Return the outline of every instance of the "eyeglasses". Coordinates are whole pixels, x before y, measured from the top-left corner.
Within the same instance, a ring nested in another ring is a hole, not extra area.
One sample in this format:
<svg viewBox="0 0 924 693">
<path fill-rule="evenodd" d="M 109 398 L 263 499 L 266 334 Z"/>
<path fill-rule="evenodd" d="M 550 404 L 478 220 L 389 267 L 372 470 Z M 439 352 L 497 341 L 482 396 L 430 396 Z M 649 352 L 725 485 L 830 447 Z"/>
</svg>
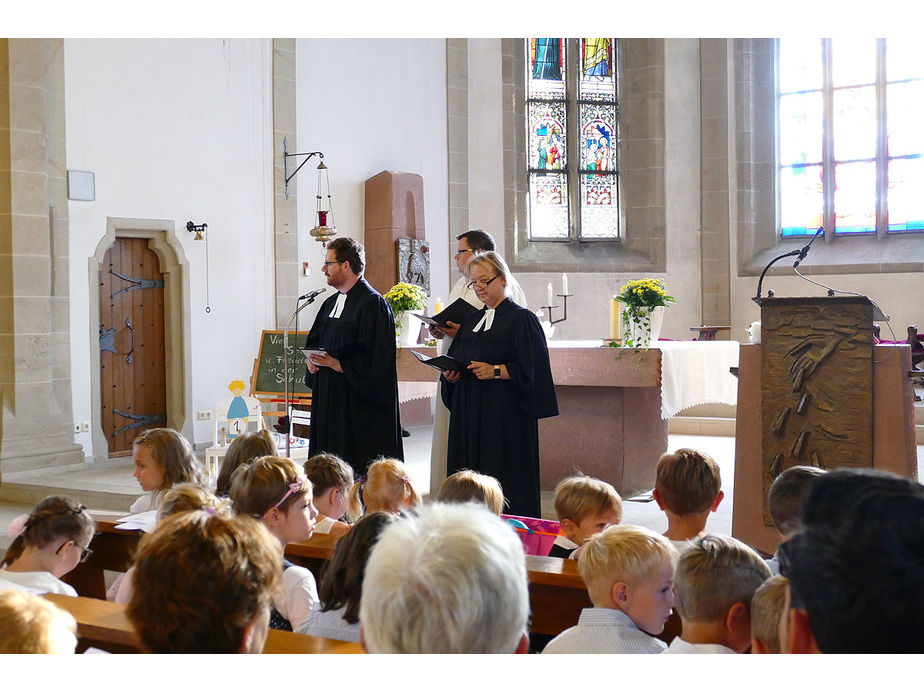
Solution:
<svg viewBox="0 0 924 693">
<path fill-rule="evenodd" d="M 490 279 L 486 281 L 480 280 L 474 280 L 468 283 L 468 288 L 472 289 L 476 287 L 481 288 L 485 288 L 492 282 L 502 275 L 496 275 Z"/>
<path fill-rule="evenodd" d="M 338 264 L 342 264 L 342 262 L 338 261 L 326 261 L 321 264 L 325 265 Z"/>
<path fill-rule="evenodd" d="M 460 249 L 455 253 L 454 257 L 458 257 L 465 254 L 466 253 L 470 253 L 475 252 L 471 249 Z"/>
<path fill-rule="evenodd" d="M 81 553 L 79 561 L 80 563 L 84 563 L 93 553 L 93 550 L 87 547 L 83 547 L 75 541 L 72 541 L 74 545 L 81 549 Z M 56 556 L 66 545 L 67 547 L 68 542 L 64 542 L 56 551 Z"/>
</svg>

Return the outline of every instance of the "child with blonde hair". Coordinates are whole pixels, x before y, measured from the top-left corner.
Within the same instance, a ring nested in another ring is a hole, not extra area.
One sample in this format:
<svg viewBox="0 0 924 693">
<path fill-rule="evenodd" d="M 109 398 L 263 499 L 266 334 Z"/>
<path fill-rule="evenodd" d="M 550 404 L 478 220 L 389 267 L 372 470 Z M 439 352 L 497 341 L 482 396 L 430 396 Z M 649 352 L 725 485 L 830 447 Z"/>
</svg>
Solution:
<svg viewBox="0 0 924 693">
<path fill-rule="evenodd" d="M 208 484 L 203 465 L 194 455 L 188 441 L 176 431 L 166 428 L 154 428 L 141 433 L 133 442 L 134 475 L 146 493 L 135 501 L 130 508 L 131 513 L 140 513 L 157 509 L 165 491 L 175 484 L 185 482 L 190 482 L 204 487 Z"/>
<path fill-rule="evenodd" d="M 158 523 L 165 518 L 179 513 L 202 510 L 225 517 L 229 517 L 233 515 L 229 500 L 218 497 L 209 491 L 191 483 L 180 483 L 165 492 L 157 514 Z M 130 602 L 134 590 L 133 579 L 134 567 L 130 567 L 119 579 L 115 591 L 114 602 L 126 604 Z"/>
<path fill-rule="evenodd" d="M 13 539 L 0 564 L 0 581 L 14 584 L 20 588 L 38 594 L 53 593 L 77 596 L 76 589 L 59 579 L 93 554 L 89 547 L 95 532 L 95 523 L 88 513 L 86 506 L 69 496 L 49 496 L 39 503 L 30 514 L 17 517 L 11 522 L 8 532 Z"/>
<path fill-rule="evenodd" d="M 562 632 L 545 647 L 542 653 L 561 654 L 656 654 L 665 650 L 666 644 L 655 637 L 662 632 L 674 604 L 672 585 L 677 551 L 667 539 L 645 528 L 628 525 L 614 525 L 591 537 L 584 546 L 578 559 L 578 570 L 585 582 L 593 607 L 583 609 L 577 625 Z"/>
<path fill-rule="evenodd" d="M 751 646 L 751 604 L 755 591 L 770 575 L 770 570 L 763 559 L 751 548 L 734 538 L 706 535 L 694 540 L 691 547 L 684 551 L 678 562 L 674 584 L 676 607 L 682 622 L 682 633 L 672 641 L 665 653 L 678 654 L 728 654 L 743 653 Z"/>
<path fill-rule="evenodd" d="M 659 507 L 667 515 L 668 529 L 664 534 L 681 553 L 690 546 L 692 540 L 704 533 L 707 520 L 710 512 L 715 512 L 724 497 L 724 493 L 721 489 L 721 479 L 719 465 L 708 454 L 689 448 L 681 448 L 672 453 L 663 454 L 657 463 L 655 488 L 652 494 Z"/>
<path fill-rule="evenodd" d="M 335 538 L 340 538 L 349 531 L 350 525 L 340 519 L 346 514 L 351 521 L 357 519 L 348 513 L 348 494 L 354 483 L 353 468 L 336 455 L 325 453 L 321 453 L 310 458 L 303 465 L 306 477 L 311 482 L 314 492 L 313 502 L 318 511 L 318 517 L 315 528 L 315 534 L 329 534 Z"/>
<path fill-rule="evenodd" d="M 780 623 L 785 606 L 788 579 L 780 575 L 775 575 L 766 580 L 755 592 L 751 602 L 751 653 L 756 654 L 781 654 Z"/>
<path fill-rule="evenodd" d="M 317 512 L 312 502 L 312 485 L 300 472 L 299 468 L 291 459 L 272 456 L 266 456 L 242 465 L 232 474 L 231 499 L 239 515 L 247 515 L 261 520 L 283 547 L 290 542 L 308 540 L 313 534 Z M 281 591 L 274 598 L 270 621 L 270 628 L 292 631 L 302 625 L 318 601 L 317 585 L 313 574 L 307 569 L 284 559 Z"/>
<path fill-rule="evenodd" d="M 557 517 L 561 525 L 561 533 L 556 539 L 548 556 L 563 558 L 571 558 L 574 551 L 586 542 L 591 536 L 619 523 L 622 516 L 622 504 L 621 497 L 612 485 L 604 481 L 581 474 L 576 474 L 559 481 L 554 492 L 554 505 Z"/>
<path fill-rule="evenodd" d="M 3 626 L 0 630 L 0 654 L 74 654 L 78 643 L 76 635 L 77 625 L 72 615 L 44 598 L 16 589 L 0 590 L 0 622 Z"/>
<path fill-rule="evenodd" d="M 398 514 L 420 505 L 420 498 L 411 483 L 405 466 L 401 461 L 391 458 L 380 458 L 371 463 L 366 473 L 356 481 L 349 493 L 348 511 L 352 517 L 358 517 L 366 513 L 382 511 Z"/>
<path fill-rule="evenodd" d="M 469 502 L 474 502 L 486 505 L 495 515 L 502 515 L 505 501 L 500 483 L 496 478 L 470 470 L 461 470 L 451 475 L 442 483 L 436 496 L 437 502 L 450 502 L 454 503 Z"/>
</svg>

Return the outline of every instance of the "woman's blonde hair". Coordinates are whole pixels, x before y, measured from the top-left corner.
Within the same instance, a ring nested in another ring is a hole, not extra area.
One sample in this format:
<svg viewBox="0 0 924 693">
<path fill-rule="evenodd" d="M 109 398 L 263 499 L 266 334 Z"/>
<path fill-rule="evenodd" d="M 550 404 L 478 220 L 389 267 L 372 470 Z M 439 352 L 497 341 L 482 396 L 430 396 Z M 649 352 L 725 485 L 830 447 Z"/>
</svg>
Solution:
<svg viewBox="0 0 924 693">
<path fill-rule="evenodd" d="M 505 500 L 500 482 L 494 477 L 482 474 L 467 469 L 456 472 L 448 477 L 441 486 L 436 496 L 436 500 L 440 502 L 477 502 L 485 505 L 495 514 L 500 515 L 503 511 Z"/>
<path fill-rule="evenodd" d="M 491 269 L 497 275 L 502 277 L 505 284 L 505 295 L 510 287 L 510 271 L 505 261 L 501 255 L 494 251 L 487 251 L 482 253 L 474 254 L 467 263 L 466 272 L 470 277 L 475 265 L 483 265 Z"/>
<path fill-rule="evenodd" d="M 391 458 L 380 458 L 371 463 L 366 474 L 356 481 L 349 493 L 347 514 L 351 521 L 362 515 L 370 497 L 374 498 L 381 508 L 394 512 L 419 505 L 421 501 L 419 496 L 412 486 L 405 465 L 399 460 Z M 360 501 L 360 490 L 364 500 Z"/>
<path fill-rule="evenodd" d="M 230 496 L 237 514 L 261 518 L 270 508 L 277 507 L 283 514 L 295 500 L 306 494 L 312 494 L 312 484 L 300 474 L 298 466 L 291 459 L 273 456 L 265 456 L 248 463 L 243 464 L 232 474 Z"/>
</svg>

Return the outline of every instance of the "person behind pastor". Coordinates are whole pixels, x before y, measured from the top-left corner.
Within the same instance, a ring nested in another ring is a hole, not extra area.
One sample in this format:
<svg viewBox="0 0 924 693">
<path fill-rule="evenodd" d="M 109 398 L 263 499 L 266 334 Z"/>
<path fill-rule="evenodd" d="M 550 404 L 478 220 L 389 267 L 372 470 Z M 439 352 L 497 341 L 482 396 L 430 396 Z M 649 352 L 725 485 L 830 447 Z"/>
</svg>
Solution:
<svg viewBox="0 0 924 693">
<path fill-rule="evenodd" d="M 394 316 L 386 301 L 362 276 L 365 265 L 363 247 L 352 238 L 342 237 L 328 243 L 323 271 L 330 286 L 338 292 L 323 302 L 306 340 L 305 348 L 324 350 L 326 354 L 314 355 L 308 360 L 305 383 L 312 391 L 313 399 L 309 457 L 325 452 L 335 454 L 352 466 L 356 477 L 362 474 L 371 459 L 382 456 L 404 459 L 398 405 Z"/>
</svg>

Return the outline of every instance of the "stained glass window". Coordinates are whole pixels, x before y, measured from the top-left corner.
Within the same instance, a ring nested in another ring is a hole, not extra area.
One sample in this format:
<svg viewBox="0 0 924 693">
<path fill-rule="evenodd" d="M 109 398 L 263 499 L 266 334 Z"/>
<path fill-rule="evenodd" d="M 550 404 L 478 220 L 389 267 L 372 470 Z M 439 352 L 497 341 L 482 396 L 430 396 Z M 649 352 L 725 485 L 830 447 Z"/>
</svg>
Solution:
<svg viewBox="0 0 924 693">
<path fill-rule="evenodd" d="M 526 85 L 527 169 L 529 181 L 529 236 L 531 240 L 589 240 L 618 239 L 620 235 L 618 174 L 616 151 L 618 138 L 617 122 L 615 38 L 560 39 L 536 38 L 526 40 Z"/>
<path fill-rule="evenodd" d="M 924 64 L 915 45 L 907 40 L 852 38 L 848 39 L 780 39 L 778 45 L 778 154 L 781 234 L 785 237 L 811 235 L 820 225 L 836 234 L 867 234 L 924 231 L 924 198 L 916 192 L 924 186 L 924 136 L 917 120 L 924 103 Z"/>
</svg>

